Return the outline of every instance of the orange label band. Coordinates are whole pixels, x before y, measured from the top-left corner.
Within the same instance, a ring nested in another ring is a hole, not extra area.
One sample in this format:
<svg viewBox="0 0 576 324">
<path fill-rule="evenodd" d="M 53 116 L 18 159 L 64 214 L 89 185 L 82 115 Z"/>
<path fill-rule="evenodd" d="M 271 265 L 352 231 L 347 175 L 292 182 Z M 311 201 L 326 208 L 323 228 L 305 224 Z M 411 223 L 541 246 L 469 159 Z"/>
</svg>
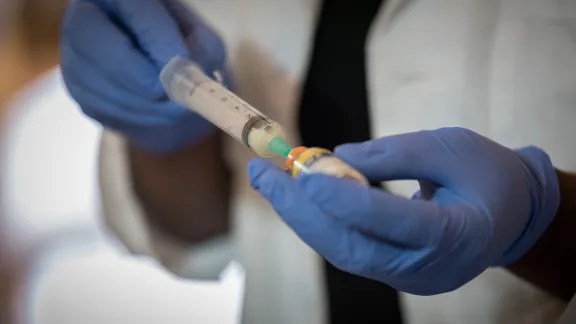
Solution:
<svg viewBox="0 0 576 324">
<path fill-rule="evenodd" d="M 308 148 L 303 146 L 299 146 L 292 149 L 286 159 L 286 165 L 289 170 L 291 170 L 295 160 L 296 160 L 301 153 L 308 149 Z"/>
<path fill-rule="evenodd" d="M 332 155 L 331 151 L 321 148 L 309 148 L 298 155 L 292 164 L 291 169 L 293 178 L 294 177 L 298 176 L 302 170 L 303 167 L 307 167 L 311 165 L 315 161 L 322 157 Z"/>
</svg>

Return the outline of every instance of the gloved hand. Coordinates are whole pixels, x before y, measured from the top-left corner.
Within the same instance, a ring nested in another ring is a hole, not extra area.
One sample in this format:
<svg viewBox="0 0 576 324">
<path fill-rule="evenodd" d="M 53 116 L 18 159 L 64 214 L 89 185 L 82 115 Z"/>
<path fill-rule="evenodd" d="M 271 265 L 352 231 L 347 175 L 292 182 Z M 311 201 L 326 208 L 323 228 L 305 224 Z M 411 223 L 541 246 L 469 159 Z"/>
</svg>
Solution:
<svg viewBox="0 0 576 324">
<path fill-rule="evenodd" d="M 159 79 L 160 70 L 175 56 L 188 57 L 202 66 L 209 75 L 216 69 L 225 69 L 225 48 L 220 38 L 193 12 L 176 0 L 148 0 L 144 1 L 126 0 L 73 0 L 68 7 L 63 26 L 61 52 L 63 77 L 71 95 L 79 104 L 84 113 L 107 127 L 122 133 L 140 147 L 159 153 L 171 152 L 206 135 L 214 129 L 211 124 L 199 116 L 169 101 Z"/>
<path fill-rule="evenodd" d="M 335 266 L 345 271 L 384 282 L 401 291 L 421 295 L 438 294 L 456 289 L 474 278 L 491 266 L 503 266 L 515 261 L 531 247 L 551 222 L 559 205 L 559 188 L 556 174 L 549 157 L 542 151 L 532 146 L 515 151 L 502 146 L 469 130 L 458 128 L 446 128 L 387 137 L 359 144 L 347 144 L 336 149 L 335 154 L 374 181 L 413 179 L 422 181 L 421 191 L 411 199 L 402 198 L 380 190 L 366 187 L 354 182 L 320 174 L 311 174 L 294 179 L 265 160 L 256 160 L 250 163 L 249 171 L 253 187 L 261 193 L 299 237 Z"/>
</svg>

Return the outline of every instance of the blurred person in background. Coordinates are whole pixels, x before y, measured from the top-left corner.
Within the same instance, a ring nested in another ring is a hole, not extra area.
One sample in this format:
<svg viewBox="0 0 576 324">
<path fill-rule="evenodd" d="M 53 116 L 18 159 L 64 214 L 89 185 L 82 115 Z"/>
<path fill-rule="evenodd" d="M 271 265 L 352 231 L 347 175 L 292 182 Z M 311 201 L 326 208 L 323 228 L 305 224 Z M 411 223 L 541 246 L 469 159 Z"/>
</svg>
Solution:
<svg viewBox="0 0 576 324">
<path fill-rule="evenodd" d="M 28 84 L 58 64 L 58 53 L 59 35 L 62 13 L 67 1 L 63 0 L 0 0 L 0 7 L 0 147 L 4 153 L 9 116 L 16 112 L 8 111 L 16 94 Z M 8 219 L 3 205 L 0 212 L 0 323 L 16 323 L 15 315 L 16 301 L 19 289 L 24 281 L 27 271 L 27 265 L 33 255 L 24 253 L 21 249 L 13 244 L 15 235 L 7 225 Z M 3 167 L 6 163 L 5 156 L 0 156 L 0 163 Z M 0 178 L 3 185 L 7 178 L 4 173 Z"/>
<path fill-rule="evenodd" d="M 251 154 L 198 117 L 169 102 L 158 81 L 159 70 L 175 55 L 189 56 L 210 72 L 220 68 L 226 72 L 226 83 L 248 101 L 284 125 L 306 145 L 333 149 L 336 145 L 422 129 L 456 126 L 467 127 L 509 146 L 536 144 L 548 151 L 557 166 L 565 170 L 576 169 L 576 148 L 564 146 L 559 139 L 574 138 L 572 102 L 573 75 L 567 67 L 576 66 L 571 38 L 576 7 L 567 1 L 400 1 L 217 1 L 189 1 L 197 11 L 186 15 L 184 9 L 160 1 L 80 0 L 71 4 L 63 31 L 62 68 L 68 88 L 85 113 L 108 128 L 102 139 L 101 174 L 104 215 L 108 226 L 134 254 L 151 255 L 177 276 L 193 278 L 214 276 L 235 256 L 247 267 L 246 323 L 323 323 L 324 288 L 317 275 L 325 273 L 330 323 L 380 322 L 401 323 L 396 292 L 383 284 L 347 274 L 326 263 L 318 269 L 316 255 L 302 245 L 274 216 L 272 209 L 250 191 L 245 168 Z M 409 323 L 550 323 L 563 310 L 564 302 L 537 289 L 500 270 L 490 270 L 454 293 L 433 297 L 404 296 L 403 311 Z M 388 189 L 395 194 L 411 195 L 415 184 L 391 183 Z M 200 18 L 200 14 L 220 33 L 220 37 Z M 229 57 L 233 74 L 225 68 Z"/>
</svg>

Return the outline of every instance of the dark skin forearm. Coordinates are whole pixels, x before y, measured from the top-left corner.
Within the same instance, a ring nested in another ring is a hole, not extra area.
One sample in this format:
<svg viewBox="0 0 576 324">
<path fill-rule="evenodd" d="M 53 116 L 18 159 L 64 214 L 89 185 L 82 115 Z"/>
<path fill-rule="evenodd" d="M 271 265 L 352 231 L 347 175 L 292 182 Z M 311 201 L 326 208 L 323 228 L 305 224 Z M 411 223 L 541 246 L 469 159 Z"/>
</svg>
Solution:
<svg viewBox="0 0 576 324">
<path fill-rule="evenodd" d="M 509 270 L 540 288 L 565 301 L 569 301 L 576 292 L 576 175 L 558 171 L 561 195 L 561 203 L 556 216 L 546 231 L 535 245 L 518 261 L 508 267 Z"/>
<path fill-rule="evenodd" d="M 230 194 L 230 178 L 221 151 L 221 133 L 216 133 L 189 147 L 165 156 L 158 156 L 133 146 L 129 147 L 130 164 L 134 189 L 150 222 L 157 228 L 176 239 L 188 244 L 200 243 L 228 232 L 230 224 L 229 218 Z"/>
</svg>

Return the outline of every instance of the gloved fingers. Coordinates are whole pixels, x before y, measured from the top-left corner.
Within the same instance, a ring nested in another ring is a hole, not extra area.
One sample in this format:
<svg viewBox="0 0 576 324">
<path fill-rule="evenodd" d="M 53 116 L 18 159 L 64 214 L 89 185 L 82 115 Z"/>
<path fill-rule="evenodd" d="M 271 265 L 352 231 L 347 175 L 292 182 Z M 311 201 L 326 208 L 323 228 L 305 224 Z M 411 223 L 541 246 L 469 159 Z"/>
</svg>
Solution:
<svg viewBox="0 0 576 324">
<path fill-rule="evenodd" d="M 424 233 L 418 232 L 418 227 L 426 227 L 428 221 L 424 219 L 422 224 L 403 223 L 402 219 L 391 223 L 385 236 L 370 235 L 367 231 L 361 231 L 351 225 L 346 218 L 335 218 L 333 214 L 328 214 L 324 207 L 328 205 L 330 210 L 346 209 L 355 213 L 353 205 L 365 203 L 365 193 L 373 190 L 358 186 L 352 182 L 323 175 L 312 175 L 294 179 L 286 172 L 279 169 L 267 160 L 257 159 L 250 162 L 249 171 L 252 186 L 269 201 L 280 216 L 304 242 L 338 268 L 344 271 L 386 282 L 392 282 L 401 276 L 409 268 L 417 270 L 428 266 L 434 262 L 434 247 L 417 248 L 416 244 L 422 240 Z M 307 193 L 308 186 L 316 187 L 314 177 L 321 179 L 332 179 L 339 184 L 335 187 L 324 188 L 319 193 L 315 188 Z M 399 242 L 387 240 L 394 233 L 408 239 L 413 235 L 415 242 Z M 335 198 L 339 200 L 327 204 L 324 200 L 324 191 L 336 193 Z M 356 194 L 342 202 L 341 197 L 361 189 L 365 192 L 361 194 Z M 390 222 L 376 225 L 380 228 L 388 226 Z M 358 208 L 359 212 L 366 214 L 365 210 Z M 360 222 L 361 228 L 365 226 L 365 222 Z M 360 201 L 351 201 L 359 197 Z M 338 216 L 343 216 L 340 210 Z M 408 213 L 407 218 L 411 218 Z"/>
<path fill-rule="evenodd" d="M 116 131 L 122 133 L 135 132 L 138 128 L 132 125 L 128 125 L 125 120 L 117 116 L 110 116 L 104 112 L 98 107 L 88 105 L 82 107 L 82 110 L 86 116 L 100 123 L 104 127 L 108 129 Z"/>
<path fill-rule="evenodd" d="M 157 84 L 146 84 L 140 80 L 136 80 L 132 72 L 122 75 L 125 71 L 116 70 L 112 72 L 102 69 L 90 62 L 80 55 L 77 54 L 70 44 L 69 40 L 63 39 L 61 42 L 62 45 L 60 54 L 61 60 L 62 73 L 65 78 L 72 78 L 75 80 L 83 80 L 84 85 L 91 87 L 94 86 L 112 88 L 119 92 L 133 94 L 150 101 L 164 100 L 167 96 L 164 91 L 157 91 Z M 139 67 L 133 66 L 132 68 L 136 74 Z"/>
<path fill-rule="evenodd" d="M 150 129 L 133 128 L 124 131 L 124 134 L 131 139 L 134 144 L 158 154 L 173 152 L 182 147 L 186 147 L 213 132 L 216 128 L 200 116 L 195 114 L 190 114 L 176 121 L 173 125 L 160 126 Z"/>
<path fill-rule="evenodd" d="M 307 202 L 303 193 L 299 190 L 297 182 L 289 175 L 287 171 L 279 169 L 276 165 L 267 160 L 261 159 L 254 159 L 249 164 L 249 175 L 252 187 L 271 203 L 275 210 L 283 217 L 286 215 L 285 221 L 295 229 L 302 228 L 306 228 L 310 222 L 318 221 L 322 221 L 322 217 L 316 217 L 319 219 L 302 219 L 290 213 L 298 209 L 302 209 L 311 208 L 310 212 L 321 213 L 318 209 Z"/>
<path fill-rule="evenodd" d="M 249 174 L 253 188 L 269 201 L 274 209 L 287 225 L 309 246 L 337 267 L 347 271 L 351 271 L 365 264 L 376 244 L 370 241 L 363 235 L 348 228 L 337 220 L 325 216 L 318 206 L 308 200 L 302 191 L 297 181 L 286 172 L 278 168 L 268 160 L 256 159 L 249 164 Z"/>
<path fill-rule="evenodd" d="M 73 80 L 73 82 L 79 82 L 82 86 L 98 90 L 105 93 L 111 89 L 118 93 L 135 95 L 149 101 L 157 101 L 166 99 L 166 94 L 152 91 L 150 91 L 142 84 L 136 84 L 130 75 L 120 76 L 118 70 L 114 73 L 109 73 L 99 68 L 75 53 L 73 49 L 66 45 L 70 42 L 67 40 L 62 40 L 63 45 L 61 51 L 61 61 L 62 71 L 65 81 Z"/>
<path fill-rule="evenodd" d="M 439 136 L 443 135 L 437 131 L 421 131 L 417 132 L 390 136 L 357 144 L 348 144 L 340 146 L 335 149 L 335 154 L 340 158 L 356 168 L 368 178 L 373 181 L 410 180 L 423 180 L 450 187 L 456 179 L 455 175 L 460 174 L 458 160 L 453 154 L 447 143 Z"/>
<path fill-rule="evenodd" d="M 157 115 L 143 114 L 142 112 L 127 106 L 123 106 L 116 102 L 112 102 L 107 98 L 92 92 L 83 86 L 79 85 L 74 81 L 66 85 L 70 93 L 74 97 L 82 97 L 85 101 L 81 106 L 84 113 L 90 117 L 100 122 L 106 126 L 115 129 L 126 131 L 131 128 L 138 129 L 137 128 L 170 125 L 174 120 L 161 115 Z"/>
<path fill-rule="evenodd" d="M 445 209 L 434 202 L 419 200 L 412 200 L 397 196 L 378 189 L 365 187 L 355 182 L 321 174 L 311 174 L 299 178 L 300 189 L 306 198 L 314 203 L 327 214 L 341 221 L 352 228 L 406 248 L 416 248 L 435 245 L 442 239 L 444 225 L 448 220 Z"/>
<path fill-rule="evenodd" d="M 67 85 L 70 89 L 71 94 L 76 95 L 80 93 L 87 94 L 91 97 L 100 97 L 111 103 L 117 103 L 117 109 L 108 112 L 111 114 L 120 115 L 130 112 L 132 113 L 123 116 L 133 116 L 137 119 L 126 120 L 126 122 L 132 123 L 137 123 L 140 118 L 144 116 L 157 118 L 157 121 L 162 124 L 169 124 L 191 112 L 171 102 L 165 97 L 156 101 L 151 101 L 151 98 L 142 98 L 146 93 L 138 94 L 129 91 L 125 91 L 121 85 L 115 84 L 115 80 L 102 75 L 99 71 L 88 64 L 82 63 L 78 63 L 84 66 L 82 69 L 65 69 L 63 72 Z M 81 105 L 89 103 L 87 97 L 74 96 L 77 98 L 83 98 Z M 89 79 L 85 77 L 80 73 L 93 73 Z M 80 61 L 80 58 L 73 58 L 71 60 Z"/>
<path fill-rule="evenodd" d="M 71 58 L 82 57 L 84 61 L 94 66 L 130 89 L 134 92 L 139 93 L 147 92 L 150 97 L 159 98 L 166 95 L 158 78 L 159 69 L 135 47 L 134 41 L 112 21 L 102 9 L 85 0 L 74 2 L 68 6 L 63 27 L 62 61 L 63 69 L 71 70 L 80 69 L 72 63 Z M 123 1 L 133 3 L 147 3 L 152 1 Z"/>
<path fill-rule="evenodd" d="M 178 56 L 189 57 L 189 52 L 181 35 L 179 27 L 166 8 L 163 2 L 157 0 L 135 1 L 103 0 L 89 0 L 95 3 L 105 6 L 109 10 L 110 14 L 117 17 L 118 21 L 122 23 L 132 34 L 135 39 L 137 44 L 159 69 L 163 68 L 173 57 Z"/>
<path fill-rule="evenodd" d="M 194 30 L 193 37 L 188 37 L 194 39 L 189 41 L 197 45 L 190 46 L 191 58 L 199 64 L 208 73 L 224 69 L 226 64 L 226 51 L 221 39 L 206 27 L 199 26 Z"/>
<path fill-rule="evenodd" d="M 191 54 L 191 58 L 209 73 L 214 71 L 223 69 L 226 61 L 226 49 L 224 43 L 217 33 L 210 27 L 206 23 L 195 11 L 181 1 L 177 0 L 164 0 L 167 11 L 172 15 L 185 39 L 186 44 Z"/>
</svg>

